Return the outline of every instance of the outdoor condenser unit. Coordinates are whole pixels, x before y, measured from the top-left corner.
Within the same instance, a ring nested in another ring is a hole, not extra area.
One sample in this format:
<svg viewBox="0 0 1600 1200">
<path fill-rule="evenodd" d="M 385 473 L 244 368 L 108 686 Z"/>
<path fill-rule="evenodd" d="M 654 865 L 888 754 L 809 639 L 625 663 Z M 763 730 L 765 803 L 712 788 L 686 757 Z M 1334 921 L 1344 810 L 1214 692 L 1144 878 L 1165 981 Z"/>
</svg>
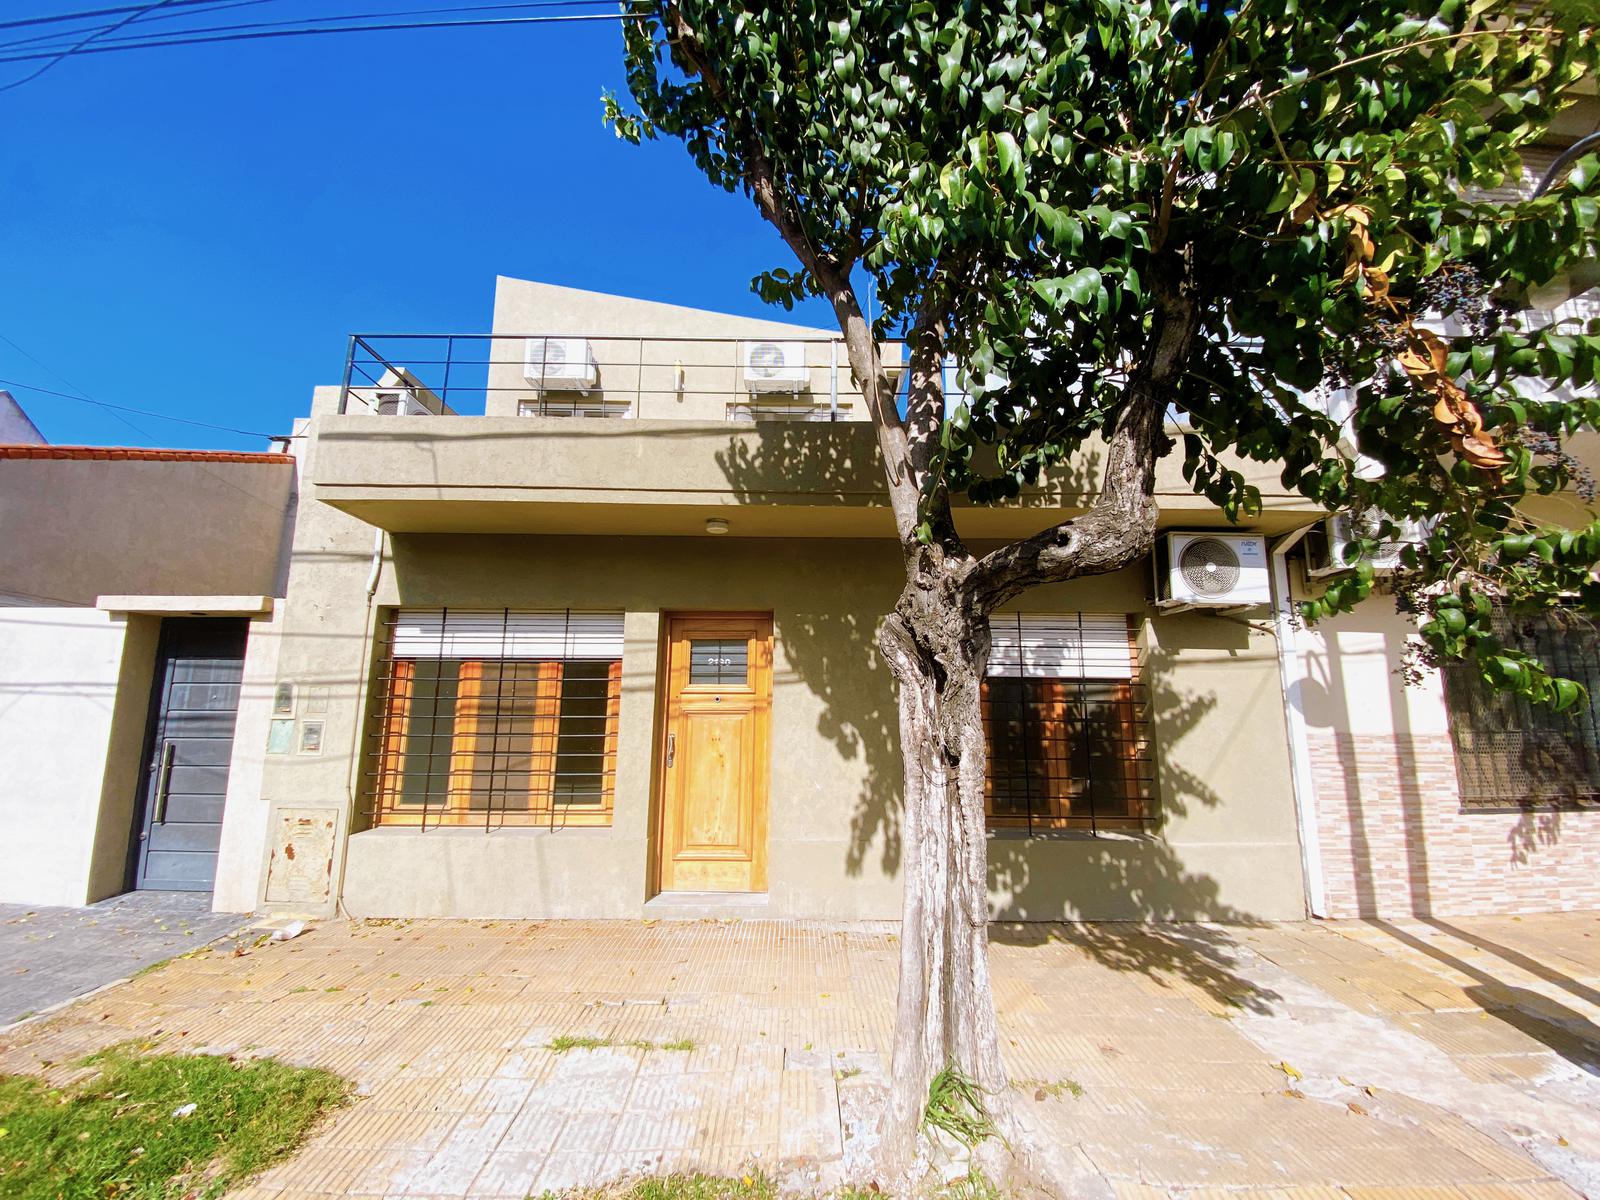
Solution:
<svg viewBox="0 0 1600 1200">
<path fill-rule="evenodd" d="M 796 341 L 750 341 L 742 345 L 743 378 L 746 390 L 751 393 L 778 392 L 796 394 L 807 389 L 809 382 L 804 343 Z"/>
<path fill-rule="evenodd" d="M 1269 604 L 1271 599 L 1266 543 L 1262 536 L 1208 531 L 1167 533 L 1159 543 L 1156 557 L 1158 606 L 1172 608 L 1234 608 Z"/>
<path fill-rule="evenodd" d="M 570 337 L 539 337 L 526 339 L 524 379 L 543 390 L 573 390 L 586 393 L 597 386 L 599 379 L 598 365 L 590 342 L 586 338 Z"/>
</svg>

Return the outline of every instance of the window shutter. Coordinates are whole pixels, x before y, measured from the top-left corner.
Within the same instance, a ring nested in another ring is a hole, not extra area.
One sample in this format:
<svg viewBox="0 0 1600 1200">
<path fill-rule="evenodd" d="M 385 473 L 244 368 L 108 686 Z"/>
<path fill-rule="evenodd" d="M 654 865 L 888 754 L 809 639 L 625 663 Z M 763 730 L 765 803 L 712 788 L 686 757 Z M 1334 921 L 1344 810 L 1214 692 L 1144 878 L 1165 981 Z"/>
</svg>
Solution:
<svg viewBox="0 0 1600 1200">
<path fill-rule="evenodd" d="M 422 659 L 478 659 L 599 660 L 621 659 L 623 651 L 623 613 L 516 610 L 400 609 L 395 617 L 392 652 L 395 658 Z"/>
<path fill-rule="evenodd" d="M 1036 678 L 1132 679 L 1133 665 L 1126 614 L 1117 613 L 1025 614 L 998 614 L 991 618 L 992 644 L 988 675 Z"/>
</svg>

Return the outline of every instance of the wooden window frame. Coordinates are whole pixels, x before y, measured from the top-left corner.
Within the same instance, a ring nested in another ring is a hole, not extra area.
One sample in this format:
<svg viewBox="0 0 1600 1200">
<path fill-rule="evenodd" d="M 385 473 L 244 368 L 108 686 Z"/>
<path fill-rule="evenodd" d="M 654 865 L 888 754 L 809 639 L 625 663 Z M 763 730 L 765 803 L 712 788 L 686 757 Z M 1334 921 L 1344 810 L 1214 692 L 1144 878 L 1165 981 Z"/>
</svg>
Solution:
<svg viewBox="0 0 1600 1200">
<path fill-rule="evenodd" d="M 390 658 L 373 759 L 372 824 L 387 827 L 528 827 L 537 828 L 608 827 L 613 823 L 621 701 L 622 661 L 618 659 L 471 658 L 458 660 L 452 705 L 441 673 L 435 684 L 434 706 L 451 705 L 452 721 L 448 736 L 434 732 L 437 716 L 417 729 L 417 658 Z M 604 728 L 601 734 L 599 802 L 571 803 L 555 794 L 565 670 L 570 662 L 605 662 L 603 702 Z M 525 684 L 532 683 L 532 711 L 527 732 L 511 731 L 509 736 L 529 738 L 526 806 L 508 806 L 503 799 L 524 787 L 520 782 L 497 786 L 495 756 L 509 753 L 501 742 L 509 733 L 498 726 L 507 672 L 512 675 L 513 701 Z M 438 804 L 405 800 L 406 764 L 415 738 L 447 737 L 449 744 L 443 798 Z M 480 756 L 489 754 L 491 764 L 486 785 Z M 515 677 L 527 667 L 535 668 L 527 681 Z M 496 688 L 485 687 L 488 674 L 494 676 Z"/>
</svg>

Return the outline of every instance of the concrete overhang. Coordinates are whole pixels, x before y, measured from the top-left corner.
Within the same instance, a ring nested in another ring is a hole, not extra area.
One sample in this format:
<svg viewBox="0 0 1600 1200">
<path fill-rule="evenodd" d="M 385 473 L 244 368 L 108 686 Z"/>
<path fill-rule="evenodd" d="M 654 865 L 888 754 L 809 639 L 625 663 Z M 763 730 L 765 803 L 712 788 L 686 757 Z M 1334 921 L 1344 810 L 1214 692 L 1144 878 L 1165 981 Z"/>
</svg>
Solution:
<svg viewBox="0 0 1600 1200">
<path fill-rule="evenodd" d="M 95 608 L 114 613 L 167 616 L 269 616 L 273 611 L 274 597 L 262 595 L 103 595 L 96 598 Z"/>
<path fill-rule="evenodd" d="M 350 414 L 319 417 L 310 475 L 313 498 L 392 533 L 522 533 L 699 536 L 712 516 L 729 521 L 729 536 L 893 537 L 893 527 L 873 430 L 864 422 L 763 423 L 755 426 L 669 421 L 475 417 L 398 421 L 391 418 Z M 972 539 L 1010 539 L 1043 530 L 1091 503 L 1102 470 L 1103 452 L 1091 445 L 1072 465 L 1010 504 L 958 507 L 960 530 Z M 1177 459 L 1161 464 L 1157 493 L 1166 526 L 1227 527 L 1226 518 L 1185 484 Z M 1271 534 L 1303 524 L 1317 512 L 1302 497 L 1286 494 L 1270 470 L 1259 463 L 1233 464 L 1262 490 L 1265 512 L 1248 525 Z"/>
</svg>

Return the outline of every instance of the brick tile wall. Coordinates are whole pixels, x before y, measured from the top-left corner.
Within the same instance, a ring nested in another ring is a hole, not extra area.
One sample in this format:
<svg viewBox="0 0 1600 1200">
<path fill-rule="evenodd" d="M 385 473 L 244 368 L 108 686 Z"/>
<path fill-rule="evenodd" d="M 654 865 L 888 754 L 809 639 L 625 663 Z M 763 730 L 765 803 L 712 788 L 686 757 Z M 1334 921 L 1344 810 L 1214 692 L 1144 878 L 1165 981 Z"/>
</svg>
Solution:
<svg viewBox="0 0 1600 1200">
<path fill-rule="evenodd" d="M 1447 735 L 1418 738 L 1340 733 L 1314 729 L 1309 736 L 1329 912 L 1335 917 L 1482 914 L 1600 909 L 1600 811 L 1462 812 L 1459 804 L 1453 750 Z"/>
</svg>

